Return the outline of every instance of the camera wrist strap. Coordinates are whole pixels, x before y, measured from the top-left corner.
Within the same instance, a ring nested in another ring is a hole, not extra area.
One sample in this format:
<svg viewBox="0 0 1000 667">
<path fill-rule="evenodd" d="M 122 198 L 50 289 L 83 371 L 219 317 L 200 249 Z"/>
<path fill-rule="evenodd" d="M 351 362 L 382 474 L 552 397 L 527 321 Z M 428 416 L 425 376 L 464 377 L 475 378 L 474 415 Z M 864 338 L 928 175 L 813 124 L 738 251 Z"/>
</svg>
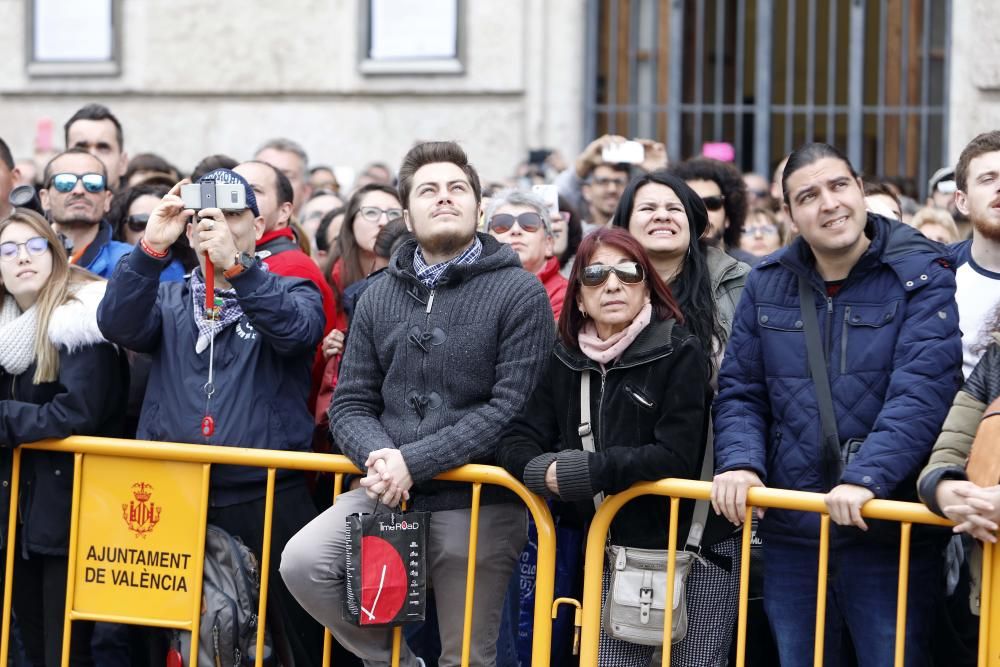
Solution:
<svg viewBox="0 0 1000 667">
<path fill-rule="evenodd" d="M 215 421 L 210 410 L 210 402 L 215 391 L 214 378 L 214 344 L 219 320 L 218 316 L 222 306 L 223 300 L 214 297 L 214 290 L 206 293 L 206 306 L 212 303 L 212 307 L 207 307 L 204 315 L 211 323 L 209 342 L 209 353 L 208 376 L 207 380 L 203 387 L 206 396 L 204 413 L 200 427 L 202 435 L 207 439 L 214 435 Z"/>
</svg>

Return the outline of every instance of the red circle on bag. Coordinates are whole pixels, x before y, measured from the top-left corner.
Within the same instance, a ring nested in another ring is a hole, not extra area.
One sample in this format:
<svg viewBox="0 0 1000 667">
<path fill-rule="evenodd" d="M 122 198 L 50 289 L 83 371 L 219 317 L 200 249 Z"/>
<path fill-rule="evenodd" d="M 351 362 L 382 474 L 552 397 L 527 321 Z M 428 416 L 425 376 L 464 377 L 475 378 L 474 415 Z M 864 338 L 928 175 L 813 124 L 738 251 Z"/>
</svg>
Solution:
<svg viewBox="0 0 1000 667">
<path fill-rule="evenodd" d="M 402 608 L 406 598 L 409 580 L 405 566 L 400 554 L 389 542 L 378 536 L 364 536 L 361 541 L 362 564 L 361 569 L 361 625 L 391 623 Z"/>
</svg>

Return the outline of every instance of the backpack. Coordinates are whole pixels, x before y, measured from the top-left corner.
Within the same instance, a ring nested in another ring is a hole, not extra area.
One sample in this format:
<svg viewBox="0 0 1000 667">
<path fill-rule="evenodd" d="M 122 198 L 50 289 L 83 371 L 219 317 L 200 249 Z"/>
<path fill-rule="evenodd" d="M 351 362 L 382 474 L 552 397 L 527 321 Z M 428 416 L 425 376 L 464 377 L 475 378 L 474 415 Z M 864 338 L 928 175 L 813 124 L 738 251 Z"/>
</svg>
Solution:
<svg viewBox="0 0 1000 667">
<path fill-rule="evenodd" d="M 259 571 L 256 556 L 239 538 L 214 525 L 208 525 L 206 531 L 198 666 L 235 667 L 254 664 L 256 652 L 257 630 L 257 614 L 259 602 Z M 188 667 L 191 644 L 190 632 L 175 631 L 172 646 L 179 652 L 181 664 Z M 264 665 L 273 653 L 270 636 L 266 633 L 264 647 Z"/>
</svg>

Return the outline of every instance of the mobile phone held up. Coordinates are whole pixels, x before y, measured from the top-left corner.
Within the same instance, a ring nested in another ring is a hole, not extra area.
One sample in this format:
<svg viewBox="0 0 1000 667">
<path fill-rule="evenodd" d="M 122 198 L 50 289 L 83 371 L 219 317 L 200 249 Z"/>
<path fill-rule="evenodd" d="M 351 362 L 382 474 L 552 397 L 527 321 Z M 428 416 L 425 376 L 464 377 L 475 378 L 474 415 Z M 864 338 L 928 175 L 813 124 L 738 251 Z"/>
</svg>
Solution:
<svg viewBox="0 0 1000 667">
<path fill-rule="evenodd" d="M 639 164 L 644 161 L 644 147 L 639 141 L 626 141 L 610 144 L 602 150 L 602 160 L 607 163 L 618 163 Z"/>
</svg>

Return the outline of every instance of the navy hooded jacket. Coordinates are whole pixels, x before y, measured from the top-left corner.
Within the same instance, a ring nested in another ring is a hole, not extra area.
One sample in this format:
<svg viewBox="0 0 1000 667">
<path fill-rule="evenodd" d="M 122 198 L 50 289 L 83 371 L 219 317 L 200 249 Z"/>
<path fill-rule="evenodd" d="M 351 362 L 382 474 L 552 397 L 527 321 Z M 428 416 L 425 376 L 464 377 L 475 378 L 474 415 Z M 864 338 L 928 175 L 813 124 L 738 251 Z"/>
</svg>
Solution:
<svg viewBox="0 0 1000 667">
<path fill-rule="evenodd" d="M 134 351 L 152 354 L 153 360 L 137 433 L 138 439 L 235 446 L 260 449 L 307 451 L 312 445 L 313 419 L 307 405 L 314 351 L 322 336 L 325 320 L 320 293 L 311 281 L 277 276 L 255 266 L 230 280 L 244 316 L 215 335 L 214 392 L 209 409 L 215 421 L 215 433 L 207 439 L 200 430 L 206 407 L 205 385 L 209 367 L 209 350 L 197 354 L 194 347 L 198 336 L 189 282 L 159 283 L 160 272 L 169 263 L 137 250 L 126 256 L 116 268 L 98 312 L 99 327 L 108 339 Z M 211 505 L 224 506 L 264 497 L 266 469 L 217 465 L 212 468 Z M 298 473 L 279 471 L 279 479 L 290 480 Z"/>
<path fill-rule="evenodd" d="M 753 470 L 768 487 L 823 492 L 822 428 L 814 385 L 810 374 L 798 292 L 798 276 L 806 275 L 814 289 L 814 303 L 824 344 L 839 439 L 864 438 L 859 454 L 843 471 L 839 482 L 867 487 L 878 498 L 913 497 L 916 476 L 927 459 L 960 382 L 961 344 L 955 300 L 955 278 L 946 247 L 928 240 L 908 226 L 869 213 L 865 232 L 872 241 L 834 297 L 828 297 L 824 282 L 815 269 L 813 253 L 802 237 L 761 263 L 749 274 L 720 374 L 720 388 L 714 407 L 716 471 Z M 760 524 L 762 533 L 773 539 L 813 544 L 818 540 L 819 515 L 770 509 Z M 861 537 L 858 528 L 838 529 L 839 538 Z"/>
</svg>

